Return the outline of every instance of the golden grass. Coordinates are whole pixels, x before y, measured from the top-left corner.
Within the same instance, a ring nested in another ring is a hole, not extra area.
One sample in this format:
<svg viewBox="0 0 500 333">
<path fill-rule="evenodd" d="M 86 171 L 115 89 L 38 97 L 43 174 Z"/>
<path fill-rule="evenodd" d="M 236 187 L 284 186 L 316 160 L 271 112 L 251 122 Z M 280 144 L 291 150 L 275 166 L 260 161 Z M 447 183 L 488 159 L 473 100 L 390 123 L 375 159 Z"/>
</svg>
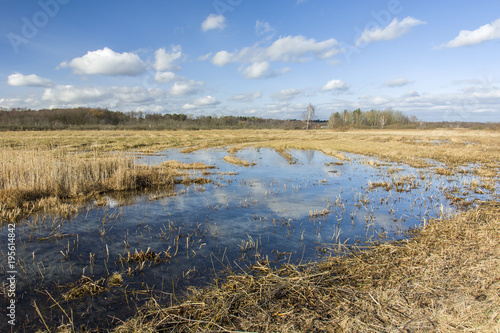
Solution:
<svg viewBox="0 0 500 333">
<path fill-rule="evenodd" d="M 251 165 L 248 161 L 239 159 L 235 156 L 230 155 L 226 155 L 223 159 L 227 162 L 234 165 L 250 166 Z"/>
<path fill-rule="evenodd" d="M 426 130 L 352 130 L 341 132 L 330 130 L 305 131 L 291 130 L 243 130 L 162 131 L 62 131 L 40 132 L 0 132 L 0 148 L 7 147 L 24 150 L 28 149 L 80 151 L 132 151 L 153 152 L 171 148 L 184 148 L 185 152 L 214 147 L 228 147 L 230 154 L 247 147 L 267 147 L 282 151 L 292 148 L 299 149 L 317 149 L 331 156 L 342 157 L 342 152 L 355 153 L 403 162 L 418 166 L 427 166 L 426 159 L 431 159 L 442 162 L 451 167 L 468 163 L 481 163 L 491 170 L 492 167 L 498 167 L 500 152 L 500 132 L 485 130 L 448 129 Z"/>
<path fill-rule="evenodd" d="M 216 167 L 212 165 L 208 165 L 201 162 L 186 163 L 182 163 L 175 160 L 168 160 L 170 161 L 166 161 L 161 164 L 162 166 L 174 169 L 187 170 L 189 169 L 192 170 L 214 169 Z"/>
<path fill-rule="evenodd" d="M 202 289 L 192 289 L 188 298 L 178 306 L 147 308 L 136 317 L 120 325 L 114 332 L 207 332 L 211 331 L 288 332 L 462 332 L 498 332 L 500 325 L 500 203 L 491 202 L 471 211 L 459 214 L 449 219 L 432 221 L 420 230 L 415 230 L 412 239 L 361 248 L 340 245 L 333 250 L 338 254 L 319 264 L 287 265 L 272 270 L 266 263 L 254 265 L 252 271 L 229 275 L 222 284 Z"/>
<path fill-rule="evenodd" d="M 84 201 L 93 196 L 107 192 L 133 190 L 155 186 L 171 186 L 179 174 L 174 170 L 165 166 L 151 166 L 137 165 L 134 159 L 120 154 L 94 154 L 90 156 L 83 154 L 69 153 L 61 151 L 27 150 L 16 150 L 9 148 L 2 148 L 0 152 L 0 218 L 4 221 L 14 221 L 27 214 L 34 212 L 56 209 L 62 211 L 74 212 L 67 201 Z"/>
</svg>

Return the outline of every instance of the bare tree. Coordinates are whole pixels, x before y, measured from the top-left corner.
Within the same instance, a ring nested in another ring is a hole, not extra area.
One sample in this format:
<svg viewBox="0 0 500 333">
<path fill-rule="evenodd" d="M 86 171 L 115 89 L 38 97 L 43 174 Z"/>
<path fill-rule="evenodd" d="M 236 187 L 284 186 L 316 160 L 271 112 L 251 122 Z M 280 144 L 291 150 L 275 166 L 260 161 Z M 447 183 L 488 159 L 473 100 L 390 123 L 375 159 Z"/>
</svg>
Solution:
<svg viewBox="0 0 500 333">
<path fill-rule="evenodd" d="M 313 105 L 311 104 L 309 104 L 306 111 L 304 112 L 303 117 L 305 121 L 306 119 L 306 130 L 308 130 L 310 121 L 314 118 L 315 114 L 315 109 Z"/>
</svg>

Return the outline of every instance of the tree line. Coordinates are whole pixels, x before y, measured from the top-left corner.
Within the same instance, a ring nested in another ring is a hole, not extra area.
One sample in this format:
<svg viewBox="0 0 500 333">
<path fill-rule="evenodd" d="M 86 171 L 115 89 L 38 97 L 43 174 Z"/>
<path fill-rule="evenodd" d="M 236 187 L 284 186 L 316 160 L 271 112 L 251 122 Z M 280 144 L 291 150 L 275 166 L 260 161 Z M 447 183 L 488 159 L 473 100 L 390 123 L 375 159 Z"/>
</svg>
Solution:
<svg viewBox="0 0 500 333">
<path fill-rule="evenodd" d="M 315 108 L 310 103 L 303 115 L 303 120 L 290 119 L 286 120 L 272 119 L 249 116 L 192 116 L 184 114 L 169 113 L 165 114 L 153 113 L 112 111 L 105 108 L 89 108 L 85 107 L 32 110 L 24 108 L 0 109 L 0 130 L 45 130 L 68 129 L 164 129 L 233 129 L 237 128 L 260 129 L 297 129 L 330 128 L 340 130 L 345 130 L 351 128 L 443 128 L 452 128 L 457 127 L 483 129 L 500 129 L 500 123 L 454 122 L 426 122 L 392 109 L 363 111 L 359 109 L 332 113 L 328 121 L 314 120 Z"/>
<path fill-rule="evenodd" d="M 15 108 L 8 110 L 0 110 L 0 130 L 44 130 L 67 129 L 207 129 L 240 128 L 266 128 L 299 129 L 303 127 L 303 122 L 298 120 L 288 120 L 268 119 L 250 116 L 199 116 L 195 117 L 184 114 L 163 114 L 155 113 L 111 111 L 105 108 L 66 108 L 33 110 L 29 109 Z"/>
<path fill-rule="evenodd" d="M 342 112 L 335 112 L 330 116 L 328 124 L 330 128 L 349 127 L 356 127 L 361 128 L 366 127 L 375 128 L 398 127 L 408 127 L 413 124 L 413 128 L 419 120 L 414 116 L 409 117 L 400 111 L 395 111 L 391 109 L 381 110 L 372 110 L 363 112 L 359 108 L 352 111 L 345 110 Z"/>
</svg>

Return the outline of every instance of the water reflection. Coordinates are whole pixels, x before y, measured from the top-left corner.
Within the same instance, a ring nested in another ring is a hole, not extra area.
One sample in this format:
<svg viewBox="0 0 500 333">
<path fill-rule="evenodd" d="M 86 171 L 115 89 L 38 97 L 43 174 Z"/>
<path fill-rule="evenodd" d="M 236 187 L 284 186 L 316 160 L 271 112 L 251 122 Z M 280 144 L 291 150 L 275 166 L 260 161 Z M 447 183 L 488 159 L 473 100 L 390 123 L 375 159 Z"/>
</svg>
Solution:
<svg viewBox="0 0 500 333">
<path fill-rule="evenodd" d="M 110 195 L 104 207 L 90 207 L 67 221 L 57 217 L 43 216 L 32 217 L 18 227 L 19 249 L 17 257 L 22 268 L 18 283 L 19 313 L 26 313 L 18 327 L 26 327 L 40 323 L 31 301 L 35 299 L 47 321 L 57 324 L 62 316 L 44 290 L 66 307 L 78 313 L 74 320 L 78 324 L 103 327 L 112 325 L 112 317 L 125 318 L 153 294 L 166 304 L 180 295 L 186 286 L 207 283 L 225 266 L 240 267 L 265 259 L 277 263 L 317 260 L 316 248 L 323 243 L 353 242 L 372 238 L 383 232 L 390 239 L 401 239 L 405 230 L 420 224 L 424 220 L 454 210 L 442 190 L 463 186 L 464 175 L 441 176 L 393 163 L 387 163 L 376 166 L 366 162 L 366 157 L 350 155 L 351 161 L 342 163 L 335 158 L 313 151 L 290 151 L 296 163 L 292 165 L 272 149 L 248 149 L 237 152 L 236 157 L 255 163 L 252 167 L 235 166 L 222 160 L 228 152 L 221 150 L 204 150 L 188 154 L 173 150 L 153 155 L 137 156 L 142 163 L 159 164 L 170 159 L 186 163 L 201 162 L 218 167 L 207 175 L 194 171 L 196 175 L 210 178 L 212 182 L 206 185 L 178 185 L 173 193 L 141 193 Z M 108 276 L 114 272 L 122 273 L 124 285 L 110 288 L 103 295 L 66 302 L 61 297 L 69 289 L 68 285 L 84 276 L 96 279 Z M 172 260 L 158 264 L 126 263 L 123 258 L 136 251 L 169 251 Z M 388 190 L 372 185 L 385 182 L 391 184 L 401 180 L 403 185 Z M 468 193 L 480 198 L 486 195 Z M 282 257 L 277 252 L 290 254 Z"/>
</svg>

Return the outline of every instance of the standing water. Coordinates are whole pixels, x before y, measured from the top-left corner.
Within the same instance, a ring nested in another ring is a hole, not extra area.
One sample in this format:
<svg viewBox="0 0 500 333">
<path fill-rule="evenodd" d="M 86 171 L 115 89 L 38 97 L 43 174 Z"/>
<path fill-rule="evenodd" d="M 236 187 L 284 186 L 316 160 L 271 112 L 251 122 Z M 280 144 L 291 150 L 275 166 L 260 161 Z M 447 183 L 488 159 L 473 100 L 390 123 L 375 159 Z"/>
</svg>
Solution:
<svg viewBox="0 0 500 333">
<path fill-rule="evenodd" d="M 211 180 L 206 184 L 176 185 L 174 190 L 109 195 L 105 205 L 90 205 L 69 219 L 46 215 L 33 216 L 17 225 L 16 230 L 18 276 L 16 288 L 17 308 L 16 330 L 30 332 L 34 328 L 55 327 L 72 322 L 75 328 L 109 328 L 132 315 L 152 297 L 161 304 L 169 305 L 182 298 L 187 287 L 207 285 L 229 268 L 244 269 L 255 262 L 265 262 L 275 266 L 285 263 L 304 263 L 321 259 L 327 248 L 339 243 L 394 240 L 404 238 L 408 229 L 421 225 L 426 220 L 453 212 L 450 193 L 470 199 L 487 199 L 489 193 L 465 191 L 465 186 L 477 180 L 462 174 L 447 176 L 438 175 L 427 169 L 415 169 L 402 164 L 381 162 L 364 156 L 343 154 L 336 158 L 311 150 L 291 150 L 292 163 L 270 149 L 244 149 L 235 156 L 252 164 L 247 167 L 230 164 L 222 159 L 228 152 L 221 150 L 204 150 L 186 154 L 171 150 L 152 155 L 137 156 L 140 163 L 155 165 L 170 160 L 187 163 L 198 162 L 213 165 L 215 169 L 191 171 L 194 176 Z M 2 281 L 6 281 L 7 269 L 5 263 L 1 269 Z M 3 297 L 2 316 L 6 316 L 7 298 Z M 11 328 L 2 320 L 2 332 Z M 7 262 L 7 253 L 2 249 L 3 258 Z"/>
</svg>

